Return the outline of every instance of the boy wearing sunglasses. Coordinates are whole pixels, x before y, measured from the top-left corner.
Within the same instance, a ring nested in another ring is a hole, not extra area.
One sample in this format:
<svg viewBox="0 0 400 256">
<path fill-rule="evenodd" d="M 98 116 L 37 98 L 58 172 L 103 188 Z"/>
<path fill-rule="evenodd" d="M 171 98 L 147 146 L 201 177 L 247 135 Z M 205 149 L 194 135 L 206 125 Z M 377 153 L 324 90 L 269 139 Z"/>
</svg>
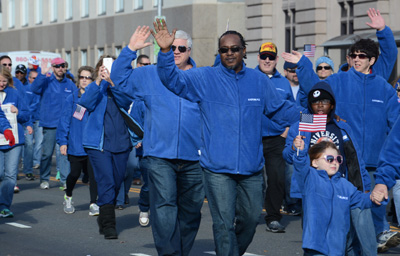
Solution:
<svg viewBox="0 0 400 256">
<path fill-rule="evenodd" d="M 299 121 L 290 127 L 283 155 L 284 159 L 290 164 L 293 164 L 293 159 L 297 153 L 297 148 L 294 144 L 298 135 L 303 139 L 306 148 L 310 148 L 314 145 L 324 141 L 332 142 L 337 148 L 341 157 L 340 162 L 342 163 L 338 169 L 340 176 L 348 180 L 361 192 L 365 192 L 370 190 L 370 178 L 356 143 L 350 127 L 343 120 L 337 121 L 335 114 L 336 102 L 334 94 L 329 84 L 325 81 L 320 81 L 313 86 L 308 95 L 308 112 L 314 114 L 326 114 L 327 118 L 326 131 L 312 132 L 299 132 Z M 369 209 L 363 210 L 355 209 L 351 211 L 351 232 L 349 236 L 347 248 L 351 248 L 355 251 L 356 255 L 361 255 L 361 250 L 368 255 L 376 255 L 376 245 L 371 212 Z M 302 198 L 297 181 L 293 174 L 291 186 L 291 197 L 298 198 Z"/>
</svg>

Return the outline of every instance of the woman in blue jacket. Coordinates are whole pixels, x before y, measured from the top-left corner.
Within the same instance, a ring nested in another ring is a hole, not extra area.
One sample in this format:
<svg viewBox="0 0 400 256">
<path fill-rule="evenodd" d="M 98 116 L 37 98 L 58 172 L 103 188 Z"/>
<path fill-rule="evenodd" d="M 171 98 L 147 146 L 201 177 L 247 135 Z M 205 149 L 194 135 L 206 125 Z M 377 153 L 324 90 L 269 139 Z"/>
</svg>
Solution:
<svg viewBox="0 0 400 256">
<path fill-rule="evenodd" d="M 24 100 L 21 98 L 21 94 L 14 88 L 12 75 L 6 68 L 0 68 L 0 105 L 11 105 L 10 109 L 11 113 L 15 113 L 17 118 L 18 126 L 18 140 L 15 145 L 0 145 L 0 177 L 2 177 L 0 185 L 0 217 L 13 217 L 13 213 L 9 210 L 12 203 L 18 170 L 19 157 L 21 153 L 22 147 L 24 144 L 24 129 L 22 124 L 29 121 L 29 112 Z M 5 137 L 9 136 L 8 131 L 0 130 L 0 131 L 5 133 Z"/>
<path fill-rule="evenodd" d="M 95 73 L 95 81 L 88 86 L 81 98 L 80 104 L 89 111 L 88 121 L 84 129 L 83 136 L 83 145 L 88 155 L 93 168 L 98 187 L 98 198 L 97 203 L 100 208 L 100 214 L 97 220 L 100 234 L 104 234 L 105 239 L 117 239 L 115 212 L 115 208 L 116 198 L 125 174 L 129 154 L 132 148 L 129 131 L 121 114 L 120 109 L 128 110 L 131 102 L 125 95 L 115 90 L 109 75 L 109 71 L 103 65 L 104 56 L 102 56 L 96 66 Z"/>
<path fill-rule="evenodd" d="M 79 103 L 81 97 L 85 92 L 85 88 L 93 81 L 94 69 L 89 66 L 81 66 L 78 71 L 79 76 L 78 78 L 77 85 L 79 90 L 75 90 L 72 95 L 68 96 L 63 106 L 63 111 L 57 129 L 57 142 L 60 146 L 60 152 L 64 155 L 68 155 L 68 159 L 70 163 L 71 170 L 66 180 L 67 186 L 65 190 L 64 201 L 64 212 L 68 214 L 74 213 L 75 209 L 72 203 L 72 192 L 81 173 L 81 171 L 89 174 L 90 186 L 90 197 L 89 216 L 95 216 L 99 215 L 99 208 L 96 203 L 97 199 L 97 184 L 94 177 L 93 169 L 86 153 L 82 145 L 83 129 L 86 124 L 88 119 L 88 112 L 80 106 Z"/>
</svg>

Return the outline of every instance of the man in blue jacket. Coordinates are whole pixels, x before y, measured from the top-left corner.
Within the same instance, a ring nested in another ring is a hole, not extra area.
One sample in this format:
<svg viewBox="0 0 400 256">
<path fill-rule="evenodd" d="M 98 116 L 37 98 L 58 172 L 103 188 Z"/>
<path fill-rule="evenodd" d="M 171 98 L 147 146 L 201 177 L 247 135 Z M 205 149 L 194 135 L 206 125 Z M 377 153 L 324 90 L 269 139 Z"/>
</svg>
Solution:
<svg viewBox="0 0 400 256">
<path fill-rule="evenodd" d="M 201 114 L 202 142 L 200 162 L 204 173 L 205 189 L 213 221 L 214 241 L 217 255 L 243 255 L 253 238 L 262 208 L 262 169 L 264 164 L 262 140 L 262 114 L 266 115 L 280 126 L 286 127 L 299 118 L 299 112 L 294 104 L 281 98 L 270 80 L 262 73 L 253 69 L 246 68 L 243 61 L 246 54 L 246 44 L 241 34 L 235 31 L 226 31 L 219 40 L 219 52 L 221 59 L 221 65 L 193 69 L 183 72 L 174 66 L 174 58 L 171 48 L 176 30 L 170 34 L 164 21 L 157 20 L 154 24 L 156 32 L 152 33 L 161 49 L 158 58 L 157 70 L 161 80 L 166 87 L 179 96 L 199 104 Z"/>
<path fill-rule="evenodd" d="M 131 63 L 136 57 L 136 51 L 151 44 L 138 39 L 148 38 L 150 34 L 148 27 L 138 28 L 132 36 L 128 46 L 124 48 L 112 67 L 111 78 L 115 85 L 116 90 L 122 91 L 133 99 L 143 100 L 145 107 L 143 150 L 144 158 L 141 163 L 148 172 L 150 197 L 150 218 L 155 245 L 159 255 L 188 255 L 195 239 L 201 221 L 201 209 L 204 199 L 204 192 L 202 180 L 203 174 L 199 163 L 200 137 L 200 113 L 198 105 L 190 102 L 177 96 L 164 87 L 158 75 L 156 66 L 152 65 L 132 69 Z M 190 57 L 192 42 L 191 38 L 185 31 L 179 31 L 173 40 L 174 58 L 173 65 L 182 70 L 188 70 L 195 69 L 196 64 Z"/>
<path fill-rule="evenodd" d="M 49 189 L 49 184 L 52 155 L 56 144 L 56 130 L 62 110 L 63 103 L 67 97 L 72 94 L 76 87 L 70 79 L 66 78 L 64 73 L 65 61 L 61 58 L 56 58 L 51 61 L 51 67 L 54 73 L 49 77 L 45 76 L 51 68 L 47 66 L 48 61 L 42 60 L 41 74 L 40 72 L 32 84 L 31 89 L 33 93 L 41 96 L 40 115 L 39 123 L 43 130 L 42 158 L 40 165 L 40 189 Z M 60 180 L 63 187 L 65 187 L 66 179 L 69 173 L 70 167 L 67 157 L 61 155 L 60 160 Z"/>
</svg>

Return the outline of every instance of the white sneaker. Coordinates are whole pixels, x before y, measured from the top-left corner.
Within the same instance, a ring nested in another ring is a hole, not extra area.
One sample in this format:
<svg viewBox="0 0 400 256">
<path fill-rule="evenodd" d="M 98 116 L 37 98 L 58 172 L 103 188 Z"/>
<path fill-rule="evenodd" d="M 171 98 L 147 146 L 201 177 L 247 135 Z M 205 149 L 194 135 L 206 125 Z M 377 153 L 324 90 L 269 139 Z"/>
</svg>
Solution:
<svg viewBox="0 0 400 256">
<path fill-rule="evenodd" d="M 49 183 L 47 181 L 43 181 L 40 185 L 40 188 L 43 189 L 49 189 Z"/>
<path fill-rule="evenodd" d="M 93 203 L 91 205 L 90 203 L 89 211 L 89 215 L 92 216 L 98 216 L 99 214 L 99 206 L 97 204 Z"/>
<path fill-rule="evenodd" d="M 72 197 L 67 197 L 65 194 L 64 196 L 64 203 L 63 201 L 64 207 L 64 212 L 68 214 L 71 214 L 75 212 L 75 209 L 73 205 L 71 204 L 73 204 L 72 199 Z"/>
<path fill-rule="evenodd" d="M 143 227 L 145 227 L 149 225 L 149 213 L 147 212 L 140 212 L 139 217 L 139 224 Z"/>
</svg>

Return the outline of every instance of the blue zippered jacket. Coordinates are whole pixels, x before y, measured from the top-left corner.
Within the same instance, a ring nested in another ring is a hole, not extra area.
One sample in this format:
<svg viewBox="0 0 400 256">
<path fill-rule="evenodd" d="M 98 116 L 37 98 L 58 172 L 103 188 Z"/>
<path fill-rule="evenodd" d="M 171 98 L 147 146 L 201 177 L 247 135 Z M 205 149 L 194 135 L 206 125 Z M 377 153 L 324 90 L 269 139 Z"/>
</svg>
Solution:
<svg viewBox="0 0 400 256">
<path fill-rule="evenodd" d="M 382 148 L 379 158 L 378 167 L 374 175 L 376 184 L 386 184 L 389 190 L 396 184 L 396 180 L 400 180 L 400 163 L 399 159 L 400 151 L 400 115 L 389 134 Z"/>
<path fill-rule="evenodd" d="M 389 79 L 397 59 L 398 51 L 397 47 L 392 30 L 387 26 L 381 31 L 376 31 L 376 35 L 379 43 L 380 54 L 376 62 L 372 67 L 372 72 L 383 77 L 386 81 Z M 338 72 L 348 71 L 348 64 L 346 63 L 341 65 Z"/>
<path fill-rule="evenodd" d="M 69 155 L 80 156 L 85 156 L 87 155 L 84 150 L 82 142 L 83 134 L 83 129 L 87 123 L 88 117 L 88 111 L 85 112 L 82 120 L 79 120 L 73 116 L 79 102 L 79 90 L 75 90 L 72 94 L 67 97 L 65 102 L 63 105 L 63 111 L 60 118 L 56 133 L 56 141 L 60 146 L 67 145 L 67 152 Z"/>
<path fill-rule="evenodd" d="M 53 73 L 49 78 L 39 72 L 38 75 L 32 84 L 31 88 L 32 92 L 41 96 L 40 109 L 40 116 L 39 123 L 41 127 L 52 128 L 56 128 L 62 111 L 62 105 L 70 94 L 77 89 L 71 80 L 65 77 L 60 81 L 57 80 Z"/>
<path fill-rule="evenodd" d="M 202 166 L 216 173 L 223 173 L 249 175 L 259 172 L 264 164 L 262 141 L 262 115 L 264 114 L 279 125 L 285 127 L 299 119 L 299 112 L 295 104 L 282 98 L 277 92 L 269 78 L 264 74 L 256 70 L 248 68 L 243 64 L 243 69 L 238 73 L 221 65 L 214 67 L 203 67 L 180 72 L 174 63 L 173 51 L 167 53 L 159 52 L 157 69 L 161 80 L 166 87 L 179 96 L 199 104 L 202 117 L 202 136 L 203 142 L 200 161 Z"/>
<path fill-rule="evenodd" d="M 293 175 L 299 185 L 302 194 L 303 216 L 303 228 L 302 245 L 303 249 L 311 249 L 330 256 L 341 256 L 345 255 L 346 241 L 346 237 L 350 227 L 350 210 L 356 208 L 366 209 L 374 206 L 369 198 L 370 193 L 362 193 L 348 181 L 340 176 L 340 172 L 338 172 L 330 178 L 325 170 L 317 170 L 310 166 L 310 161 L 307 152 L 308 148 L 306 146 L 305 149 L 300 151 L 298 156 L 294 154 L 293 159 L 294 171 Z"/>
<path fill-rule="evenodd" d="M 8 86 L 3 90 L 6 94 L 6 96 L 2 104 L 4 105 L 6 104 L 10 104 L 15 106 L 18 110 L 17 118 L 18 128 L 18 135 L 19 141 L 18 145 L 16 142 L 15 146 L 19 145 L 23 145 L 25 140 L 23 124 L 24 124 L 29 121 L 29 111 L 24 99 L 22 97 L 21 93 L 16 89 L 9 86 Z M 2 150 L 12 148 L 8 145 L 2 145 L 4 146 L 0 146 L 0 150 Z"/>
<path fill-rule="evenodd" d="M 6 129 L 11 129 L 11 126 L 2 109 L 0 107 L 0 133 L 2 133 L 3 134 Z"/>
<path fill-rule="evenodd" d="M 375 74 L 364 74 L 352 68 L 349 71 L 333 74 L 324 81 L 330 84 L 336 99 L 336 114 L 346 121 L 354 133 L 353 139 L 360 148 L 362 156 L 367 167 L 377 167 L 379 153 L 389 131 L 398 117 L 400 110 L 400 106 L 395 91 L 392 86 L 385 81 L 382 77 Z M 313 71 L 312 64 L 308 58 L 303 56 L 297 64 L 297 74 L 301 85 L 300 90 L 304 90 L 307 95 L 312 86 L 318 82 L 319 78 Z"/>
<path fill-rule="evenodd" d="M 335 115 L 336 103 L 334 108 L 330 113 L 330 118 L 340 130 L 342 135 L 344 156 L 343 156 L 346 160 L 346 178 L 359 190 L 363 192 L 371 190 L 371 182 L 369 174 L 365 167 L 365 164 L 361 156 L 361 153 L 356 143 L 353 138 L 353 134 L 351 129 L 343 120 L 337 121 Z M 283 151 L 283 157 L 288 164 L 293 164 L 293 157 L 298 151 L 293 149 L 293 140 L 299 133 L 299 122 L 297 122 L 291 126 L 287 137 L 285 147 Z M 320 82 L 313 86 L 310 92 L 318 89 L 319 90 L 328 92 L 336 102 L 335 96 L 329 84 L 322 82 Z M 301 194 L 296 180 L 292 177 L 290 192 L 291 197 L 296 198 L 301 198 Z M 305 136 L 304 140 L 306 148 L 309 147 L 311 139 L 311 132 L 305 132 L 301 131 L 300 135 Z M 311 105 L 308 105 L 307 113 L 312 113 Z M 311 98 L 311 95 L 307 96 Z"/>
<path fill-rule="evenodd" d="M 89 148 L 99 150 L 103 150 L 104 134 L 104 117 L 106 109 L 107 103 L 107 89 L 110 85 L 111 90 L 118 107 L 125 109 L 127 112 L 132 101 L 125 95 L 117 90 L 113 87 L 106 81 L 102 80 L 99 86 L 94 81 L 85 88 L 85 93 L 81 97 L 80 101 L 80 105 L 86 108 L 89 113 L 87 122 L 83 130 L 83 138 L 82 143 L 84 148 Z"/>
<path fill-rule="evenodd" d="M 111 78 L 117 89 L 129 96 L 133 100 L 138 99 L 143 100 L 145 105 L 144 124 L 143 155 L 169 159 L 180 159 L 192 161 L 198 161 L 201 140 L 200 127 L 200 111 L 198 105 L 177 96 L 164 87 L 157 73 L 157 68 L 153 65 L 137 68 L 132 70 L 131 63 L 136 57 L 136 52 L 125 47 L 115 62 L 112 67 Z M 196 70 L 194 61 L 190 59 L 192 65 Z"/>
</svg>

